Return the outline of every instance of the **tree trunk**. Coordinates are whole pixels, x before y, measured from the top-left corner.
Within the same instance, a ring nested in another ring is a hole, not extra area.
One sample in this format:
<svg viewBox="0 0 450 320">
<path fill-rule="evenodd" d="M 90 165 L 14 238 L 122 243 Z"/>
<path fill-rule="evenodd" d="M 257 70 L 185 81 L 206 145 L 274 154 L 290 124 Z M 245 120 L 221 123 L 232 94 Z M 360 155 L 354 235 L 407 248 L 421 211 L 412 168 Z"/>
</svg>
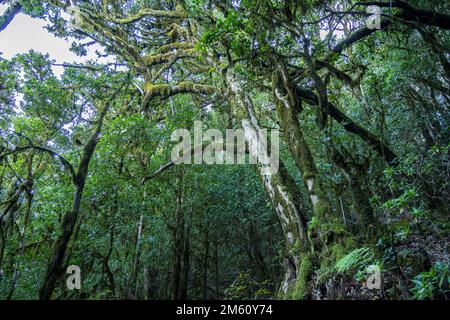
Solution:
<svg viewBox="0 0 450 320">
<path fill-rule="evenodd" d="M 24 188 L 26 200 L 26 206 L 24 214 L 23 227 L 22 232 L 19 236 L 19 253 L 17 257 L 16 256 L 16 261 L 13 274 L 13 278 L 10 290 L 6 299 L 6 300 L 10 300 L 14 293 L 17 283 L 19 275 L 20 261 L 24 253 L 26 237 L 26 233 L 31 213 L 31 209 L 33 200 L 33 190 L 32 192 L 33 184 L 33 154 L 31 154 L 28 160 L 28 175 L 26 183 L 24 184 Z"/>
<path fill-rule="evenodd" d="M 300 127 L 298 116 L 296 110 L 296 106 L 302 103 L 297 101 L 293 87 L 285 68 L 281 66 L 279 74 L 274 75 L 273 80 L 273 84 L 276 102 L 276 108 L 286 140 L 297 167 L 302 174 L 302 179 L 307 190 L 314 215 L 320 221 L 324 221 L 331 217 L 331 209 L 319 178 L 313 157 L 310 149 L 304 138 L 303 133 Z"/>
<path fill-rule="evenodd" d="M 5 201 L 3 205 L 4 205 L 0 215 L 0 270 L 2 270 L 2 266 L 3 262 L 5 249 L 8 236 L 8 231 L 11 227 L 15 218 L 15 214 L 19 209 L 19 199 L 24 190 L 26 187 L 27 180 L 24 184 L 19 184 L 18 180 L 14 179 L 11 183 L 8 191 L 6 197 L 7 201 Z"/>
<path fill-rule="evenodd" d="M 209 237 L 208 230 L 204 230 L 204 238 L 203 245 L 204 249 L 203 262 L 203 267 L 202 288 L 202 294 L 203 300 L 206 300 L 207 296 L 207 284 L 208 266 L 209 246 Z"/>
<path fill-rule="evenodd" d="M 55 242 L 44 280 L 39 290 L 39 298 L 42 300 L 49 300 L 56 286 L 58 279 L 64 274 L 65 266 L 65 259 L 67 248 L 73 234 L 77 221 L 81 205 L 82 198 L 90 162 L 92 156 L 99 141 L 104 119 L 109 108 L 109 103 L 107 103 L 102 110 L 94 133 L 84 148 L 82 157 L 76 174 L 74 178 L 75 190 L 74 199 L 72 209 L 64 214 L 61 225 L 61 233 Z"/>
<path fill-rule="evenodd" d="M 301 265 L 304 261 L 309 260 L 309 254 L 301 254 L 307 252 L 308 248 L 308 242 L 306 232 L 306 218 L 301 209 L 300 202 L 294 181 L 287 171 L 281 160 L 279 163 L 279 171 L 276 173 L 269 173 L 261 167 L 258 167 L 258 172 L 268 195 L 275 209 L 282 227 L 286 242 L 286 248 L 284 256 L 285 270 L 285 275 L 281 285 L 280 295 L 289 297 L 298 279 L 305 277 L 309 277 L 310 270 L 302 274 Z M 235 112 L 241 121 L 246 137 L 252 137 L 255 139 L 262 135 L 260 126 L 256 118 L 252 101 L 247 93 L 244 92 L 240 83 L 231 70 L 228 70 L 226 77 L 226 83 L 229 90 L 230 103 L 235 107 Z M 255 152 L 253 148 L 249 148 L 251 153 Z M 254 137 L 255 133 L 258 137 Z"/>
<path fill-rule="evenodd" d="M 215 280 L 216 284 L 215 285 L 216 293 L 216 297 L 217 301 L 220 297 L 219 290 L 219 283 L 220 279 L 219 272 L 219 244 L 217 240 L 215 242 Z"/>
<path fill-rule="evenodd" d="M 177 192 L 176 201 L 177 205 L 176 212 L 174 234 L 174 265 L 172 275 L 172 299 L 177 300 L 185 300 L 187 296 L 187 283 L 189 264 L 189 227 L 186 227 L 185 215 L 183 205 L 183 172 L 177 178 Z"/>
<path fill-rule="evenodd" d="M 133 262 L 133 266 L 130 283 L 129 287 L 134 288 L 133 293 L 134 297 L 138 297 L 138 284 L 137 277 L 139 266 L 141 250 L 141 242 L 143 230 L 144 222 L 144 215 L 143 212 L 140 216 L 137 228 L 135 243 L 134 257 Z"/>
</svg>

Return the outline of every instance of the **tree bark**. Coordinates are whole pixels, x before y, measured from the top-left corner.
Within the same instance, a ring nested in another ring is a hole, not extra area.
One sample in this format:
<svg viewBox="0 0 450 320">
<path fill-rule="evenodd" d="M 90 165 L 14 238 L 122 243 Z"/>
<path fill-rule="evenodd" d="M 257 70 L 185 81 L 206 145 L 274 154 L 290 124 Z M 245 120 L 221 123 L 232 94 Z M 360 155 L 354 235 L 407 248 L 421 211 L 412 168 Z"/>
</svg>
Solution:
<svg viewBox="0 0 450 320">
<path fill-rule="evenodd" d="M 204 249 L 203 260 L 203 265 L 202 286 L 202 294 L 203 300 L 207 300 L 207 282 L 208 270 L 208 266 L 209 246 L 210 248 L 209 241 L 209 234 L 207 228 L 204 232 L 204 236 L 203 245 Z"/>
<path fill-rule="evenodd" d="M 33 161 L 35 155 L 31 154 L 28 159 L 28 174 L 26 182 L 24 185 L 24 189 L 26 201 L 26 206 L 24 214 L 23 224 L 23 228 L 21 234 L 19 234 L 19 253 L 16 258 L 16 261 L 13 274 L 13 278 L 10 290 L 6 299 L 6 300 L 10 300 L 14 293 L 17 283 L 19 276 L 19 271 L 21 259 L 23 255 L 25 248 L 26 234 L 29 221 L 31 213 L 31 209 L 33 201 Z"/>
<path fill-rule="evenodd" d="M 331 217 L 331 209 L 319 178 L 312 153 L 303 135 L 296 110 L 301 107 L 301 101 L 298 101 L 295 92 L 295 88 L 292 84 L 287 71 L 285 67 L 280 62 L 278 71 L 273 77 L 273 85 L 276 104 L 276 108 L 289 149 L 295 161 L 297 167 L 302 174 L 302 179 L 307 190 L 314 215 L 317 218 L 321 221 Z"/>
<path fill-rule="evenodd" d="M 177 205 L 176 210 L 174 234 L 174 264 L 172 274 L 172 299 L 177 300 L 185 300 L 187 297 L 187 283 L 189 264 L 189 227 L 186 227 L 185 213 L 183 206 L 183 172 L 177 178 L 177 190 L 176 201 Z"/>
<path fill-rule="evenodd" d="M 2 16 L 0 18 L 0 32 L 6 29 L 6 28 L 12 21 L 17 14 L 21 11 L 22 7 L 20 3 L 16 0 L 13 0 Z"/>
<path fill-rule="evenodd" d="M 283 230 L 286 242 L 286 249 L 284 257 L 285 267 L 285 275 L 281 285 L 280 295 L 286 295 L 290 293 L 296 282 L 302 257 L 300 253 L 308 248 L 308 242 L 306 232 L 306 217 L 302 210 L 296 187 L 293 180 L 280 159 L 279 172 L 270 174 L 258 166 L 258 172 L 267 193 L 276 211 Z M 253 103 L 248 94 L 244 92 L 240 83 L 234 74 L 232 70 L 227 70 L 226 83 L 229 93 L 230 103 L 236 108 L 235 112 L 241 115 L 241 122 L 246 136 L 261 135 L 261 128 L 256 118 Z M 249 152 L 254 152 L 252 148 Z"/>
</svg>

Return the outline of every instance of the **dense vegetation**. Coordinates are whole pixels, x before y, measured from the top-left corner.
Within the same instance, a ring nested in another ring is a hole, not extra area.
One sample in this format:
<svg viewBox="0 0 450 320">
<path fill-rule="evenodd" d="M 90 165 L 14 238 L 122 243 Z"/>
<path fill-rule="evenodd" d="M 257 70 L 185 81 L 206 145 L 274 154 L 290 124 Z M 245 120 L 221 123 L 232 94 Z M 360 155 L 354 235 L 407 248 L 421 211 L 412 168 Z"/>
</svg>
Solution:
<svg viewBox="0 0 450 320">
<path fill-rule="evenodd" d="M 47 21 L 49 31 L 68 40 L 77 54 L 86 55 L 86 47 L 98 44 L 115 63 L 66 64 L 63 76 L 54 76 L 52 58 L 35 51 L 0 60 L 0 299 L 449 299 L 450 95 L 450 2 L 437 0 L 360 2 L 351 0 L 294 1 L 262 0 L 114 0 L 68 1 L 2 0 L 7 7 L 0 19 L 0 33 L 19 12 Z M 202 120 L 203 128 L 255 130 L 280 129 L 280 171 L 267 175 L 259 165 L 173 165 L 171 133 L 178 128 L 194 129 L 194 121 Z M 66 289 L 67 266 L 81 267 L 82 290 Z M 380 30 L 367 27 L 367 6 L 378 5 L 382 11 Z M 381 289 L 371 289 L 364 285 L 371 267 L 381 270 Z"/>
</svg>

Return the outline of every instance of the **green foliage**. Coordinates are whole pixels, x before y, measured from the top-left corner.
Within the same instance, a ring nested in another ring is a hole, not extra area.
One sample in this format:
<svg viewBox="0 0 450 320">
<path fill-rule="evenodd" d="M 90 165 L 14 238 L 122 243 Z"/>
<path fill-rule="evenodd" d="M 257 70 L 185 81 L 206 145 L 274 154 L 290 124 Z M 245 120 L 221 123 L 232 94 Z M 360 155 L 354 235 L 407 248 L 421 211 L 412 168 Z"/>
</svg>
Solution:
<svg viewBox="0 0 450 320">
<path fill-rule="evenodd" d="M 345 273 L 349 271 L 361 268 L 366 266 L 372 262 L 374 257 L 372 249 L 367 247 L 362 247 L 352 251 L 345 256 L 336 263 L 335 268 L 337 272 L 341 273 Z"/>
<path fill-rule="evenodd" d="M 69 29 L 63 12 L 69 1 L 19 0 L 24 14 L 47 20 L 49 32 L 70 42 L 73 53 L 87 57 L 91 45 L 103 47 L 95 55 L 116 62 L 104 65 L 94 60 L 66 67 L 60 77 L 53 72 L 54 62 L 50 56 L 31 50 L 8 60 L 0 57 L 0 299 L 36 299 L 52 257 L 55 240 L 61 233 L 61 221 L 73 205 L 76 182 L 68 168 L 78 171 L 87 147 L 98 141 L 89 163 L 76 226 L 71 231 L 64 259 L 82 268 L 83 291 L 67 292 L 61 277 L 52 296 L 57 299 L 175 299 L 177 282 L 186 299 L 271 299 L 281 290 L 287 262 L 297 278 L 289 281 L 289 293 L 281 298 L 304 299 L 321 293 L 325 283 L 329 294 L 347 291 L 333 278 L 364 280 L 367 265 L 377 263 L 386 274 L 386 298 L 404 297 L 397 293 L 399 267 L 409 286 L 414 275 L 412 292 L 417 299 L 448 298 L 448 265 L 440 264 L 416 276 L 431 265 L 428 256 L 448 257 L 446 238 L 450 233 L 448 197 L 450 193 L 449 161 L 448 54 L 450 36 L 441 28 L 414 20 L 414 26 L 403 19 L 392 19 L 391 27 L 372 33 L 337 51 L 336 46 L 366 25 L 365 16 L 352 14 L 364 7 L 351 1 L 209 0 L 76 1 L 84 15 L 83 31 Z M 202 120 L 205 128 L 228 129 L 242 127 L 242 120 L 252 115 L 252 124 L 265 129 L 291 128 L 281 131 L 281 159 L 288 172 L 272 177 L 260 175 L 254 166 L 171 165 L 172 131 L 183 128 L 192 133 L 194 121 Z M 438 12 L 448 12 L 449 6 L 445 1 L 412 1 L 411 5 Z M 294 116 L 284 117 L 279 102 L 290 101 L 298 120 L 285 126 Z M 201 86 L 215 87 L 213 95 L 192 90 Z M 101 132 L 96 132 L 100 116 L 108 105 Z M 286 225 L 286 209 L 298 212 Z M 231 93 L 237 84 L 242 87 L 242 96 Z M 234 71 L 237 83 L 226 77 Z M 386 159 L 388 148 L 394 159 Z M 351 298 L 362 298 L 356 290 Z M 389 14 L 401 12 L 394 8 Z"/>
<path fill-rule="evenodd" d="M 415 299 L 433 299 L 447 297 L 447 299 L 450 294 L 450 269 L 448 264 L 441 262 L 436 262 L 429 271 L 423 272 L 415 277 L 412 281 L 414 283 L 414 287 L 410 289 L 413 294 Z"/>
<path fill-rule="evenodd" d="M 305 299 L 309 292 L 308 287 L 308 282 L 313 271 L 314 267 L 311 255 L 308 254 L 303 256 L 299 267 L 297 279 L 291 293 L 290 292 L 287 298 L 297 300 L 301 299 Z"/>
<path fill-rule="evenodd" d="M 252 279 L 250 274 L 248 271 L 239 273 L 236 278 L 229 287 L 224 290 L 226 300 L 243 300 L 264 299 L 268 299 L 272 297 L 271 289 L 273 285 L 269 280 L 265 280 L 261 282 L 256 281 Z"/>
</svg>

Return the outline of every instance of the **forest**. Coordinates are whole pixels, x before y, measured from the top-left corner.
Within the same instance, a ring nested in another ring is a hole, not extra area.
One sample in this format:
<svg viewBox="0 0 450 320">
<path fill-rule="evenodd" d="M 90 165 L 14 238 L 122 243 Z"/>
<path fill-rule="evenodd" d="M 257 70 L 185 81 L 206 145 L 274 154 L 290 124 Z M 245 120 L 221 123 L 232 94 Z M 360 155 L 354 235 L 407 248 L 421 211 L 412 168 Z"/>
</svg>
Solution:
<svg viewBox="0 0 450 320">
<path fill-rule="evenodd" d="M 58 66 L 64 72 L 55 74 L 56 63 L 49 54 L 34 50 L 5 59 L 0 52 L 0 300 L 449 300 L 450 294 L 450 2 L 439 0 L 89 0 L 0 0 L 0 35 L 22 14 L 45 22 L 47 31 L 66 42 L 77 56 L 89 58 L 83 63 L 66 61 Z M 239 129 L 246 141 L 239 145 L 242 162 L 235 161 L 234 147 L 219 148 L 220 141 Z M 265 171 L 267 163 L 249 161 L 260 155 L 252 143 L 254 137 L 272 147 L 269 162 L 277 170 Z M 191 149 L 180 150 L 180 136 L 190 141 Z M 231 162 L 206 162 L 207 154 L 215 160 L 230 156 Z M 174 155 L 183 156 L 184 162 L 174 161 Z M 173 135 L 183 129 L 184 136 Z M 0 43 L 0 51 L 9 44 Z"/>
</svg>

